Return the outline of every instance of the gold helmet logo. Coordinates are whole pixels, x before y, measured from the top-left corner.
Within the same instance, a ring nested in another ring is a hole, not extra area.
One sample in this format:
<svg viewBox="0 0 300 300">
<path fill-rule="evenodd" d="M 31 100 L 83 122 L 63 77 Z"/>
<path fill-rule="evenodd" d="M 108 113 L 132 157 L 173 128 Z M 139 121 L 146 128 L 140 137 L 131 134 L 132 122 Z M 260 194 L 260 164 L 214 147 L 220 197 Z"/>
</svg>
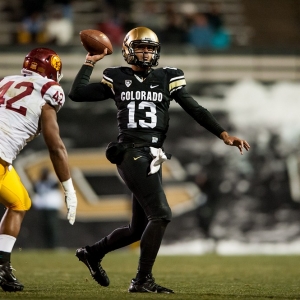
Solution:
<svg viewBox="0 0 300 300">
<path fill-rule="evenodd" d="M 61 68 L 61 60 L 59 56 L 55 55 L 54 54 L 51 58 L 51 62 L 50 60 L 51 65 L 55 70 L 59 71 Z"/>
</svg>

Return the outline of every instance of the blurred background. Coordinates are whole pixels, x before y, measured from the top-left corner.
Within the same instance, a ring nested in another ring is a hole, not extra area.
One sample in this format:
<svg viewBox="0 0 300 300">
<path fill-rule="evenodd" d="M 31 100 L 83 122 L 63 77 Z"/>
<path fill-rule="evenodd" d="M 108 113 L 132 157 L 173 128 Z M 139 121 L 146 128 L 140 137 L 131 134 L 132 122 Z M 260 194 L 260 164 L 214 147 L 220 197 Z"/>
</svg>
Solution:
<svg viewBox="0 0 300 300">
<path fill-rule="evenodd" d="M 287 254 L 300 252 L 300 174 L 299 170 L 300 122 L 300 0 L 185 0 L 127 0 L 1 0 L 0 5 L 0 77 L 20 73 L 24 57 L 32 48 L 40 46 L 52 48 L 62 57 L 64 77 L 61 82 L 67 96 L 71 83 L 85 59 L 86 52 L 80 44 L 79 31 L 86 29 L 99 29 L 109 37 L 114 47 L 114 53 L 98 63 L 92 75 L 92 81 L 100 81 L 105 67 L 125 65 L 121 52 L 122 39 L 131 28 L 144 25 L 156 32 L 162 45 L 160 65 L 181 68 L 186 75 L 188 91 L 201 105 L 210 110 L 220 123 L 232 134 L 247 140 L 252 149 L 241 157 L 237 149 L 226 146 L 217 138 L 202 128 L 175 103 L 170 106 L 170 128 L 164 148 L 174 156 L 163 167 L 165 188 L 174 216 L 167 230 L 160 253 L 184 253 L 199 254 L 211 252 L 222 254 L 241 254 L 246 253 Z M 75 103 L 66 97 L 65 106 L 58 114 L 61 135 L 68 149 L 73 178 L 79 199 L 78 214 L 75 225 L 71 227 L 66 221 L 64 205 L 49 208 L 59 213 L 52 214 L 48 223 L 40 205 L 34 203 L 25 219 L 17 244 L 19 248 L 71 248 L 93 243 L 116 227 L 127 223 L 130 218 L 130 194 L 119 178 L 115 167 L 107 161 L 104 154 L 106 145 L 117 138 L 116 108 L 112 100 L 96 103 Z M 53 176 L 53 171 L 43 139 L 39 137 L 26 146 L 15 162 L 15 166 L 33 199 L 37 196 L 36 184 L 42 171 L 48 167 Z M 43 236 L 53 234 L 53 242 L 48 245 Z"/>
</svg>

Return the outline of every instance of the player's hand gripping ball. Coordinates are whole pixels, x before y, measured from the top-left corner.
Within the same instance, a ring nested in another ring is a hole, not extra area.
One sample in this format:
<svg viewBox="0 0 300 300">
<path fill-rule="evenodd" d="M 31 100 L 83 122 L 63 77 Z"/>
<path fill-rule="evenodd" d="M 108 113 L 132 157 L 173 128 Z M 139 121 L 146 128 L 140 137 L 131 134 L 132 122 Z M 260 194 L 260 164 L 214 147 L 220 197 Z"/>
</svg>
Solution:
<svg viewBox="0 0 300 300">
<path fill-rule="evenodd" d="M 105 48 L 108 48 L 107 55 L 109 55 L 113 53 L 113 47 L 108 37 L 102 32 L 98 30 L 91 29 L 88 29 L 80 31 L 80 36 L 81 42 L 83 46 L 91 55 L 102 54 Z"/>
</svg>

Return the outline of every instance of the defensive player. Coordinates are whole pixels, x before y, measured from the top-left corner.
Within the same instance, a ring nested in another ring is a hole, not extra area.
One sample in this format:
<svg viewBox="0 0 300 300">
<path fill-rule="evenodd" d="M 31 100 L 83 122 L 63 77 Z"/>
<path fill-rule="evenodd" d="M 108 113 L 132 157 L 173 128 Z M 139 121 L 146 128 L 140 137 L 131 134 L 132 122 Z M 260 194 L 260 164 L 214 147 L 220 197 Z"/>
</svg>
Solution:
<svg viewBox="0 0 300 300">
<path fill-rule="evenodd" d="M 23 63 L 22 75 L 6 76 L 0 83 L 0 202 L 7 207 L 0 224 L 0 285 L 4 291 L 13 292 L 22 291 L 24 287 L 14 276 L 10 260 L 13 247 L 20 230 L 22 221 L 26 212 L 31 207 L 31 200 L 26 190 L 12 164 L 17 155 L 27 143 L 42 132 L 55 171 L 61 183 L 65 193 L 65 198 L 68 211 L 67 218 L 72 225 L 75 221 L 77 200 L 69 169 L 67 151 L 60 137 L 56 114 L 65 103 L 65 96 L 59 82 L 62 76 L 62 63 L 60 58 L 52 49 L 42 48 L 36 48 L 29 52 Z"/>
<path fill-rule="evenodd" d="M 160 165 L 168 157 L 162 149 L 169 124 L 169 116 L 168 112 L 170 101 L 174 100 L 201 125 L 229 145 L 238 147 L 242 155 L 244 149 L 249 150 L 250 146 L 246 141 L 230 135 L 223 129 L 209 112 L 198 104 L 187 92 L 185 88 L 186 82 L 183 71 L 179 69 L 168 67 L 154 69 L 160 57 L 160 44 L 156 35 L 152 30 L 144 27 L 137 27 L 128 32 L 123 42 L 122 53 L 125 60 L 132 67 L 116 67 L 104 69 L 102 81 L 98 83 L 89 83 L 90 76 L 97 61 L 101 60 L 107 53 L 107 49 L 100 55 L 87 54 L 85 62 L 79 71 L 70 90 L 69 97 L 75 102 L 101 101 L 109 98 L 114 100 L 118 110 L 117 117 L 119 130 L 118 143 L 110 144 L 107 149 L 107 158 L 117 164 L 118 172 L 132 193 L 132 219 L 129 225 L 117 229 L 93 245 L 77 249 L 76 255 L 88 268 L 92 276 L 101 286 L 109 286 L 109 279 L 100 262 L 107 253 L 140 240 L 140 256 L 136 276 L 131 281 L 128 292 L 141 292 L 174 293 L 171 289 L 158 285 L 152 275 L 152 270 L 167 225 L 171 220 L 171 212 L 162 185 L 162 175 Z"/>
</svg>

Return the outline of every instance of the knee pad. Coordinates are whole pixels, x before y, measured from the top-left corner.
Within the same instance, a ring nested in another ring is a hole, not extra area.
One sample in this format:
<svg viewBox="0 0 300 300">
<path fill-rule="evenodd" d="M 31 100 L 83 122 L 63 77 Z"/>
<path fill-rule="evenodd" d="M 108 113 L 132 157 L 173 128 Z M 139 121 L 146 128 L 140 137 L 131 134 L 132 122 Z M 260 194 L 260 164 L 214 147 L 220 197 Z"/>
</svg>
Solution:
<svg viewBox="0 0 300 300">
<path fill-rule="evenodd" d="M 169 205 L 161 205 L 153 208 L 153 212 L 152 214 L 148 216 L 148 220 L 162 220 L 168 222 L 170 222 L 172 218 L 172 213 L 170 208 Z"/>
<path fill-rule="evenodd" d="M 150 220 L 159 219 L 163 219 L 169 222 L 171 221 L 172 217 L 172 213 L 170 207 L 168 203 L 165 195 L 163 191 L 159 193 L 148 196 L 145 202 L 146 202 L 146 207 L 145 205 L 144 210 L 149 221 Z"/>
<path fill-rule="evenodd" d="M 168 223 L 171 221 L 172 217 L 172 212 L 170 206 L 169 208 L 169 204 L 166 208 L 165 206 L 163 210 L 164 212 L 164 217 L 161 219 L 167 222 Z"/>
</svg>

